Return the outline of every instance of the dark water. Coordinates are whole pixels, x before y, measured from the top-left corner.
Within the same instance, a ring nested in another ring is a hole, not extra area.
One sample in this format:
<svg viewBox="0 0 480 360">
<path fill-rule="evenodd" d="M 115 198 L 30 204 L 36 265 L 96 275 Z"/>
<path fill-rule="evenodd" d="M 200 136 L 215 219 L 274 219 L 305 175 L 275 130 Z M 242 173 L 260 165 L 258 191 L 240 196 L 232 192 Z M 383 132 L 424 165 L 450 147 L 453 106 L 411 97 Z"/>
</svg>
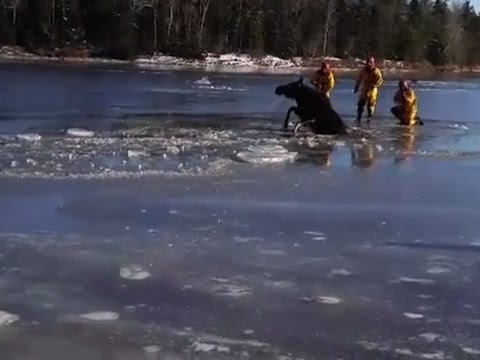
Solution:
<svg viewBox="0 0 480 360">
<path fill-rule="evenodd" d="M 426 125 L 409 131 L 396 126 L 388 113 L 396 82 L 388 80 L 381 93 L 377 121 L 369 127 L 356 128 L 350 137 L 294 138 L 278 130 L 289 103 L 273 95 L 273 87 L 296 78 L 287 76 L 145 71 L 122 68 L 25 66 L 2 66 L 0 92 L 0 310 L 20 317 L 13 324 L 0 326 L 1 359 L 185 359 L 189 358 L 320 359 L 475 359 L 480 356 L 479 269 L 480 240 L 478 176 L 480 151 L 476 99 L 480 93 L 480 83 L 474 79 L 420 82 L 416 84 Z M 349 124 L 352 120 L 355 100 L 350 79 L 341 79 L 332 99 Z M 73 127 L 94 131 L 94 137 L 75 137 L 64 133 Z M 38 133 L 42 139 L 17 139 L 17 134 Z M 193 83 L 207 75 L 211 85 Z"/>
</svg>

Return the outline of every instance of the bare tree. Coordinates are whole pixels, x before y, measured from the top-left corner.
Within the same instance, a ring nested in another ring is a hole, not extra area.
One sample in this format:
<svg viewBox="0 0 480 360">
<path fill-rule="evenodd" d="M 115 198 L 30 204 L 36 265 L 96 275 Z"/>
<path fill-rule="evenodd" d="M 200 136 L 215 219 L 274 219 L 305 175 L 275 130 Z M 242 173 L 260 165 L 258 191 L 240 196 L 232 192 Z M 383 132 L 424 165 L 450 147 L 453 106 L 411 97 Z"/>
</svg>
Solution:
<svg viewBox="0 0 480 360">
<path fill-rule="evenodd" d="M 211 0 L 198 0 L 198 11 L 201 17 L 200 19 L 197 37 L 198 45 L 198 46 L 202 47 L 204 32 L 206 19 L 208 11 L 210 6 Z"/>
<path fill-rule="evenodd" d="M 326 10 L 325 14 L 326 14 L 324 29 L 323 48 L 323 55 L 326 56 L 327 54 L 329 43 L 330 38 L 332 31 L 335 27 L 336 0 L 326 0 Z"/>
</svg>

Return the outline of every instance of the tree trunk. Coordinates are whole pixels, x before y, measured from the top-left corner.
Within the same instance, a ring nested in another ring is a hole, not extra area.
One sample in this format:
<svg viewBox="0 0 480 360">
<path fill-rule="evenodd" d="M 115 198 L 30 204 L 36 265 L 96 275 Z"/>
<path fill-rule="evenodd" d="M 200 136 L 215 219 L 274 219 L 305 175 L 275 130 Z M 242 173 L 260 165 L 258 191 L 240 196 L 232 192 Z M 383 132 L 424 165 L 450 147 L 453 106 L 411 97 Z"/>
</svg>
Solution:
<svg viewBox="0 0 480 360">
<path fill-rule="evenodd" d="M 154 0 L 153 3 L 153 18 L 154 38 L 154 53 L 156 53 L 158 48 L 158 4 L 158 0 Z"/>
<path fill-rule="evenodd" d="M 211 0 L 204 0 L 204 2 L 200 1 L 201 9 L 201 19 L 198 34 L 198 44 L 199 48 L 202 47 L 203 38 L 206 19 L 207 14 L 209 9 L 210 3 Z"/>
<path fill-rule="evenodd" d="M 173 23 L 175 15 L 175 10 L 176 0 L 169 0 L 169 12 L 167 26 L 167 44 L 170 44 L 171 42 L 171 33 L 173 25 Z"/>
</svg>

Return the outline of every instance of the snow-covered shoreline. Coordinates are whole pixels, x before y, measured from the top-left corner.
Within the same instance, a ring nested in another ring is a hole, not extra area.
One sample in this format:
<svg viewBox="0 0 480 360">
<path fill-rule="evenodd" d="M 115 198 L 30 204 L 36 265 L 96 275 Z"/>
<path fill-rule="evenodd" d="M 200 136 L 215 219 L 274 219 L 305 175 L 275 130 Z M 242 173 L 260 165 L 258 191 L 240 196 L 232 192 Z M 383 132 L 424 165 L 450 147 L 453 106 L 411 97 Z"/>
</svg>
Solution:
<svg viewBox="0 0 480 360">
<path fill-rule="evenodd" d="M 345 72 L 350 72 L 355 71 L 362 66 L 363 61 L 361 59 L 347 60 L 331 57 L 307 59 L 296 57 L 289 59 L 284 59 L 270 55 L 266 55 L 258 58 L 248 54 L 238 54 L 234 53 L 222 54 L 217 54 L 207 53 L 203 59 L 187 59 L 163 54 L 159 54 L 149 57 L 142 56 L 137 58 L 134 63 L 139 67 L 162 68 L 195 68 L 214 71 L 237 72 L 253 73 L 258 72 L 264 72 L 283 73 L 287 74 L 305 71 L 311 71 L 318 68 L 323 60 L 327 60 L 336 71 Z M 391 71 L 404 71 L 404 64 L 400 62 L 394 63 L 395 67 L 391 66 L 393 62 L 385 61 L 383 65 L 388 65 Z"/>
<path fill-rule="evenodd" d="M 183 70 L 187 69 L 217 72 L 260 73 L 291 74 L 295 73 L 310 72 L 318 69 L 323 60 L 327 60 L 336 73 L 351 73 L 357 71 L 363 64 L 363 59 L 342 59 L 333 57 L 317 58 L 304 58 L 296 57 L 289 59 L 284 59 L 270 55 L 257 57 L 247 54 L 238 54 L 234 53 L 222 54 L 207 53 L 200 59 L 190 59 L 158 53 L 152 56 L 139 56 L 133 61 L 91 57 L 82 53 L 82 56 L 50 56 L 33 54 L 19 47 L 0 46 L 0 62 L 20 62 L 90 64 L 133 65 L 140 68 L 144 68 L 164 70 Z M 463 69 L 456 67 L 437 69 L 427 65 L 408 65 L 401 61 L 383 60 L 378 64 L 386 74 L 442 72 L 447 73 L 480 73 L 480 68 L 473 68 Z"/>
</svg>

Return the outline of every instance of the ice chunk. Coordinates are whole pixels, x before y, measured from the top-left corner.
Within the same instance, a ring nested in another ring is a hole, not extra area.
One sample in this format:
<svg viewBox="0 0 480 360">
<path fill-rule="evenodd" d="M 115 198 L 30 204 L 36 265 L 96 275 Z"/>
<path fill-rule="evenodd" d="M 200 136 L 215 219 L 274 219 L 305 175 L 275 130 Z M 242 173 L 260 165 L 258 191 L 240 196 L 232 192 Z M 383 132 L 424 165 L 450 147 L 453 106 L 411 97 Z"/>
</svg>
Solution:
<svg viewBox="0 0 480 360">
<path fill-rule="evenodd" d="M 180 153 L 180 149 L 176 146 L 168 146 L 166 150 L 168 154 L 169 153 L 174 155 L 178 155 Z"/>
<path fill-rule="evenodd" d="M 31 142 L 39 141 L 42 139 L 41 135 L 34 133 L 27 133 L 25 134 L 21 134 L 17 135 L 17 139 L 27 141 L 33 141 Z"/>
<path fill-rule="evenodd" d="M 4 326 L 9 325 L 16 322 L 20 319 L 18 315 L 12 314 L 4 311 L 0 311 L 0 326 Z"/>
<path fill-rule="evenodd" d="M 468 354 L 473 355 L 480 355 L 480 350 L 475 349 L 467 347 L 465 347 L 461 349 L 463 350 L 463 351 Z"/>
<path fill-rule="evenodd" d="M 411 313 L 405 312 L 403 315 L 408 318 L 411 319 L 420 319 L 424 318 L 424 315 L 420 314 Z"/>
<path fill-rule="evenodd" d="M 197 85 L 212 85 L 211 81 L 205 76 L 200 79 L 195 81 L 194 83 Z"/>
<path fill-rule="evenodd" d="M 430 279 L 415 278 L 405 277 L 401 277 L 395 282 L 408 283 L 413 283 L 425 285 L 430 285 L 435 283 L 435 281 Z"/>
<path fill-rule="evenodd" d="M 135 265 L 129 265 L 131 266 L 124 267 L 120 269 L 120 277 L 125 279 L 132 280 L 142 280 L 146 279 L 152 275 L 149 272 L 144 270 L 141 266 Z"/>
<path fill-rule="evenodd" d="M 193 350 L 197 352 L 207 352 L 216 351 L 222 353 L 228 353 L 230 352 L 230 348 L 226 346 L 222 345 L 218 345 L 204 342 L 197 341 L 193 343 Z"/>
<path fill-rule="evenodd" d="M 119 314 L 115 312 L 101 311 L 97 312 L 93 312 L 87 313 L 80 315 L 80 317 L 87 320 L 98 321 L 111 321 L 116 320 L 119 318 Z"/>
<path fill-rule="evenodd" d="M 342 299 L 335 297 L 322 296 L 318 296 L 316 299 L 316 302 L 329 305 L 334 305 L 338 304 L 342 302 Z"/>
<path fill-rule="evenodd" d="M 285 148 L 281 146 L 277 145 L 267 145 L 263 146 L 252 146 L 246 151 L 237 152 L 236 156 L 242 161 L 254 164 L 283 163 L 295 161 L 297 154 L 296 152 L 290 152 Z"/>
<path fill-rule="evenodd" d="M 71 136 L 80 137 L 92 137 L 96 134 L 92 131 L 87 130 L 85 129 L 75 128 L 71 128 L 67 130 L 67 134 Z"/>
<path fill-rule="evenodd" d="M 148 156 L 148 154 L 146 152 L 142 151 L 132 150 L 128 150 L 127 155 L 128 153 L 128 158 L 135 158 Z"/>
<path fill-rule="evenodd" d="M 146 353 L 151 354 L 155 354 L 159 352 L 160 351 L 160 347 L 157 345 L 152 345 L 148 346 L 145 346 L 143 349 Z"/>
</svg>

